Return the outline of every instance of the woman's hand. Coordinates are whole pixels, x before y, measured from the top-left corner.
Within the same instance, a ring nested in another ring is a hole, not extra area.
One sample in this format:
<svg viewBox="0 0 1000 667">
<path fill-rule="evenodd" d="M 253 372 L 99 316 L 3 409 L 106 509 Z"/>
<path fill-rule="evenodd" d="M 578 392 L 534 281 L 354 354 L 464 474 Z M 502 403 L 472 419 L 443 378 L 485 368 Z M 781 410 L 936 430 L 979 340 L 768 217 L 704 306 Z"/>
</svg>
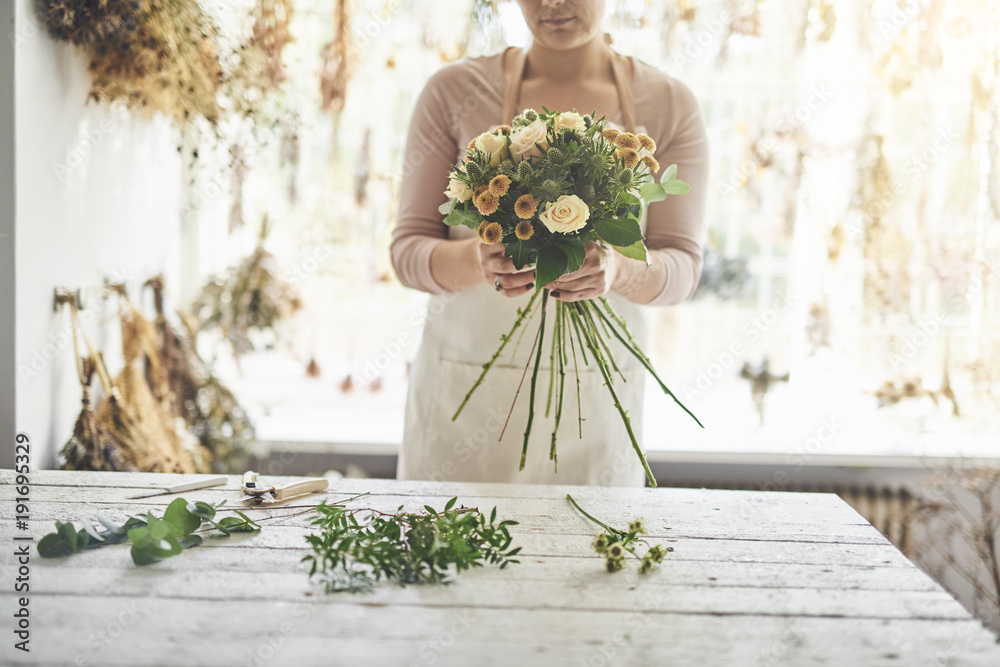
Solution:
<svg viewBox="0 0 1000 667">
<path fill-rule="evenodd" d="M 620 262 L 621 256 L 616 252 L 592 242 L 586 245 L 586 259 L 578 270 L 562 277 L 546 286 L 551 292 L 551 296 L 562 301 L 571 302 L 598 298 L 610 291 L 621 267 Z"/>
<path fill-rule="evenodd" d="M 523 295 L 530 291 L 534 288 L 535 270 L 527 271 L 518 273 L 512 261 L 503 255 L 504 249 L 502 244 L 489 245 L 478 242 L 478 256 L 483 278 L 492 287 L 499 285 L 498 291 L 507 297 L 511 298 Z"/>
</svg>

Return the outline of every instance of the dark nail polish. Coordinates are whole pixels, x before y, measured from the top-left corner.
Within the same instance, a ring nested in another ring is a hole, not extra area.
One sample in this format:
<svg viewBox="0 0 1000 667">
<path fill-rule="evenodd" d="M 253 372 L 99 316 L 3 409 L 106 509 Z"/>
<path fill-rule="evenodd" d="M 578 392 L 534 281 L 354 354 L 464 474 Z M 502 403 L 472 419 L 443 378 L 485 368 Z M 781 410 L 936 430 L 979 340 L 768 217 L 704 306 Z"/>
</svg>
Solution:
<svg viewBox="0 0 1000 667">
<path fill-rule="evenodd" d="M 525 287 L 528 289 L 530 289 L 534 287 L 534 282 L 530 283 Z"/>
<path fill-rule="evenodd" d="M 554 291 L 550 293 L 553 298 L 557 298 L 560 296 L 560 292 L 556 291 Z"/>
</svg>

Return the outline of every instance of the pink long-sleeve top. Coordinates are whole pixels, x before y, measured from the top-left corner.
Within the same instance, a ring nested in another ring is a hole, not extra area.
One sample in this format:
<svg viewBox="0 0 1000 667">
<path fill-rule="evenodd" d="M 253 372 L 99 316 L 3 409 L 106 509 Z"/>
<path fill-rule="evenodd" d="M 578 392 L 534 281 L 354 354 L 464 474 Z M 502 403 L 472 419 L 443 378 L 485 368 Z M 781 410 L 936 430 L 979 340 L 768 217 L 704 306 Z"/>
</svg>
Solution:
<svg viewBox="0 0 1000 667">
<path fill-rule="evenodd" d="M 501 54 L 469 59 L 446 66 L 432 76 L 419 97 L 412 118 L 406 146 L 397 220 L 391 243 L 391 256 L 397 275 L 404 285 L 437 295 L 447 292 L 433 278 L 430 259 L 435 246 L 449 238 L 449 227 L 443 223 L 438 208 L 444 202 L 450 168 L 461 159 L 470 139 L 512 119 L 501 119 L 505 82 Z M 646 246 L 664 261 L 667 278 L 662 290 L 647 304 L 666 305 L 679 303 L 692 295 L 700 278 L 709 164 L 707 131 L 697 100 L 685 84 L 634 58 L 631 70 L 637 122 L 657 144 L 654 156 L 663 169 L 676 162 L 678 178 L 690 184 L 691 192 L 652 204 L 647 212 Z"/>
</svg>

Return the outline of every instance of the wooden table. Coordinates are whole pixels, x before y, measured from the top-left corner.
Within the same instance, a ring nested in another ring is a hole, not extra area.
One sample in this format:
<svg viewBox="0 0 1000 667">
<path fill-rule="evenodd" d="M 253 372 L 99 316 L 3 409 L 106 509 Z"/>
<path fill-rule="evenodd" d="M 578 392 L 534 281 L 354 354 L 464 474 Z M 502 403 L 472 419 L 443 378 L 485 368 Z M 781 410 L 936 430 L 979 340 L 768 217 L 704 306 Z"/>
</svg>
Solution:
<svg viewBox="0 0 1000 667">
<path fill-rule="evenodd" d="M 18 531 L 13 521 L 13 472 L 2 470 L 0 484 L 4 628 L 0 664 L 105 665 L 614 665 L 1000 665 L 1000 644 L 951 597 L 912 564 L 860 516 L 835 495 L 676 489 L 619 489 L 345 480 L 331 484 L 330 499 L 370 491 L 362 505 L 381 509 L 439 507 L 456 494 L 463 504 L 521 521 L 512 532 L 523 549 L 522 562 L 507 569 L 484 568 L 461 575 L 452 586 L 397 587 L 383 584 L 373 594 L 325 594 L 303 571 L 308 515 L 266 521 L 260 533 L 213 540 L 153 566 L 133 566 L 127 545 L 110 546 L 61 559 L 41 559 L 33 547 L 30 568 L 30 655 L 14 650 L 10 626 L 18 595 L 12 589 L 18 567 L 11 556 L 15 535 L 40 537 L 53 529 L 53 521 L 103 513 L 122 522 L 130 513 L 164 507 L 175 495 L 129 501 L 125 498 L 181 477 L 173 475 L 45 471 L 32 474 L 29 531 Z M 675 547 L 658 571 L 640 577 L 633 564 L 625 571 L 608 575 L 590 545 L 595 529 L 565 501 L 567 490 L 596 517 L 623 528 L 630 518 L 643 516 L 652 542 Z M 239 478 L 233 475 L 228 486 L 180 494 L 189 499 L 238 501 Z M 253 516 L 281 516 L 302 510 L 260 509 Z M 294 505 L 315 505 L 324 496 L 316 495 Z"/>
</svg>

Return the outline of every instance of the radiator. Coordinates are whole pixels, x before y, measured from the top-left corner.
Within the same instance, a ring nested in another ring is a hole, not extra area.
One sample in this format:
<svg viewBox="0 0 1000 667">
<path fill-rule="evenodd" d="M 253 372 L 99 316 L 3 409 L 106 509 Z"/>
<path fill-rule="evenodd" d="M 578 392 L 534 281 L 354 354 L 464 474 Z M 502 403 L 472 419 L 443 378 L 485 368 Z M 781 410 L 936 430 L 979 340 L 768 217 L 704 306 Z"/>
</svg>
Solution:
<svg viewBox="0 0 1000 667">
<path fill-rule="evenodd" d="M 913 497 L 905 488 L 899 487 L 868 485 L 851 485 L 809 483 L 783 485 L 780 491 L 818 493 L 835 493 L 866 519 L 874 527 L 907 556 L 910 556 Z M 715 481 L 697 483 L 686 480 L 670 480 L 668 485 L 678 487 L 743 490 L 761 490 L 750 485 Z"/>
</svg>

